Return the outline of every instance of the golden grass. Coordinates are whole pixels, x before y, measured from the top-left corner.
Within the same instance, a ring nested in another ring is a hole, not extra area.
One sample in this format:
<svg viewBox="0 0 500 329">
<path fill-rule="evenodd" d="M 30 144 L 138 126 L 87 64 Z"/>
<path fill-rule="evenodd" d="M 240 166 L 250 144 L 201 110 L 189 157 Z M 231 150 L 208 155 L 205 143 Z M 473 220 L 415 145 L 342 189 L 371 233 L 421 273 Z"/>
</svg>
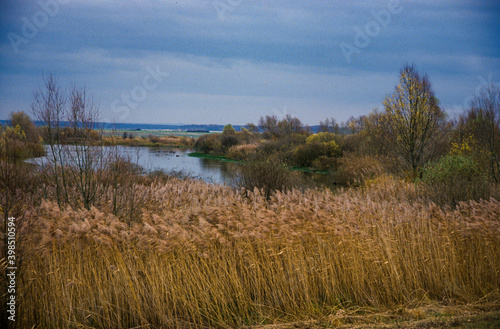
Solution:
<svg viewBox="0 0 500 329">
<path fill-rule="evenodd" d="M 258 190 L 245 197 L 230 188 L 193 181 L 171 180 L 165 183 L 136 187 L 147 194 L 141 222 L 128 226 L 109 213 L 105 205 L 87 211 L 59 210 L 55 203 L 47 201 L 29 213 L 19 233 L 29 237 L 23 256 L 20 284 L 19 326 L 23 327 L 58 328 L 97 328 L 231 327 L 316 319 L 330 316 L 345 308 L 370 307 L 381 309 L 419 306 L 437 302 L 461 304 L 497 301 L 500 296 L 500 202 L 494 200 L 463 203 L 453 210 L 413 201 L 417 193 L 414 185 L 384 178 L 371 182 L 366 189 L 346 190 L 334 195 L 328 190 L 293 191 L 274 195 L 268 203 Z"/>
<path fill-rule="evenodd" d="M 181 147 L 190 147 L 194 145 L 194 138 L 183 136 L 176 136 L 172 135 L 170 136 L 150 136 L 152 137 L 144 136 L 140 137 L 128 138 L 124 139 L 119 137 L 113 136 L 103 136 L 102 141 L 103 145 L 112 145 L 135 146 L 158 146 Z"/>
</svg>

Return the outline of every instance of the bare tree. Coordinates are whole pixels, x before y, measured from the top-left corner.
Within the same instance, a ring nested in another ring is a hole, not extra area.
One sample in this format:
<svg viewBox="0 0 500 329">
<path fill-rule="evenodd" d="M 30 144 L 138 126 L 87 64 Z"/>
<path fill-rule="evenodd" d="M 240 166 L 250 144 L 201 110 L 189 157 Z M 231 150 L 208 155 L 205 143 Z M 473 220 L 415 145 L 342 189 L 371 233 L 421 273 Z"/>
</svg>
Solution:
<svg viewBox="0 0 500 329">
<path fill-rule="evenodd" d="M 70 107 L 67 115 L 67 119 L 71 133 L 73 145 L 64 147 L 66 151 L 64 155 L 68 160 L 68 171 L 72 183 L 73 183 L 82 199 L 84 207 L 88 210 L 94 204 L 97 198 L 99 190 L 101 178 L 105 169 L 106 162 L 104 158 L 104 151 L 102 146 L 97 144 L 97 138 L 94 131 L 98 117 L 98 110 L 91 97 L 89 97 L 85 88 L 77 88 L 75 85 L 70 92 Z"/>
<path fill-rule="evenodd" d="M 65 161 L 64 152 L 61 141 L 62 123 L 64 119 L 66 111 L 66 98 L 58 84 L 57 79 L 51 74 L 43 79 L 45 87 L 36 89 L 33 94 L 33 99 L 31 107 L 35 120 L 43 123 L 43 138 L 46 145 L 48 145 L 49 151 L 48 156 L 49 162 L 44 165 L 55 184 L 56 188 L 56 200 L 60 208 L 63 202 L 69 203 L 69 197 L 67 187 L 67 180 L 64 169 L 66 163 Z"/>
<path fill-rule="evenodd" d="M 258 124 L 259 128 L 263 131 L 263 137 L 267 139 L 270 139 L 279 135 L 278 118 L 275 116 L 264 116 L 266 117 L 261 117 Z"/>
<path fill-rule="evenodd" d="M 48 163 L 44 164 L 46 170 L 44 171 L 54 183 L 56 188 L 56 198 L 60 208 L 64 204 L 69 204 L 77 206 L 80 201 L 87 210 L 96 202 L 100 188 L 100 178 L 105 168 L 106 164 L 103 147 L 98 144 L 99 134 L 95 131 L 99 113 L 97 107 L 85 88 L 78 88 L 74 85 L 69 92 L 69 96 L 65 95 L 59 86 L 57 80 L 50 75 L 44 79 L 44 88 L 36 90 L 33 95 L 32 110 L 35 118 L 43 123 L 43 138 L 49 149 L 48 156 Z M 63 122 L 68 123 L 65 127 Z"/>
<path fill-rule="evenodd" d="M 334 118 L 326 118 L 325 121 L 320 121 L 319 127 L 319 131 L 322 132 L 328 132 L 338 134 L 340 133 L 340 127 L 339 125 Z"/>
<path fill-rule="evenodd" d="M 246 124 L 247 130 L 251 133 L 258 133 L 259 131 L 259 127 L 252 123 L 248 123 Z"/>
<path fill-rule="evenodd" d="M 259 121 L 259 126 L 263 131 L 263 137 L 267 139 L 276 138 L 289 135 L 296 133 L 302 133 L 306 131 L 303 124 L 297 117 L 293 117 L 288 114 L 282 120 L 278 120 L 277 116 L 269 116 L 261 117 Z"/>
<path fill-rule="evenodd" d="M 282 120 L 278 122 L 279 132 L 284 135 L 290 135 L 296 133 L 301 133 L 305 131 L 304 126 L 301 121 L 297 117 L 293 117 L 289 114 L 287 114 Z"/>
</svg>

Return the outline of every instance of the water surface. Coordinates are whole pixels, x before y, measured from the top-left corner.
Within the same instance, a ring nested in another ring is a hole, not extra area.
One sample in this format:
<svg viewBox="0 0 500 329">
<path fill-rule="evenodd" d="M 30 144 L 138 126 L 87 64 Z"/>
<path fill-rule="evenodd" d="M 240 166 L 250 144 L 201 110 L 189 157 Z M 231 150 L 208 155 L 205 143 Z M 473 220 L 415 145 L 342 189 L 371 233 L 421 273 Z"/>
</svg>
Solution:
<svg viewBox="0 0 500 329">
<path fill-rule="evenodd" d="M 194 157 L 188 155 L 195 151 L 191 149 L 170 148 L 162 147 L 150 147 L 116 146 L 118 153 L 122 156 L 126 157 L 146 170 L 151 171 L 159 169 L 168 172 L 174 171 L 181 172 L 185 175 L 202 179 L 210 183 L 231 185 L 231 179 L 236 171 L 238 164 L 217 159 Z M 309 187 L 320 186 L 332 187 L 332 184 L 327 180 L 327 175 L 312 173 L 303 173 Z M 50 148 L 46 147 L 47 152 L 47 156 L 26 161 L 33 163 L 43 163 L 50 154 Z M 104 151 L 111 151 L 113 147 L 103 147 Z"/>
<path fill-rule="evenodd" d="M 150 171 L 160 169 L 167 172 L 174 171 L 182 172 L 183 174 L 202 179 L 211 183 L 226 184 L 230 184 L 231 175 L 235 170 L 236 164 L 219 160 L 187 156 L 195 150 L 190 149 L 169 148 L 161 147 L 145 147 L 117 146 L 117 150 L 120 155 L 127 157 L 134 163 L 138 164 L 146 170 Z M 26 161 L 33 163 L 44 163 L 50 155 L 50 148 L 46 147 L 47 152 L 47 156 Z M 113 147 L 103 147 L 105 151 L 111 151 Z"/>
</svg>

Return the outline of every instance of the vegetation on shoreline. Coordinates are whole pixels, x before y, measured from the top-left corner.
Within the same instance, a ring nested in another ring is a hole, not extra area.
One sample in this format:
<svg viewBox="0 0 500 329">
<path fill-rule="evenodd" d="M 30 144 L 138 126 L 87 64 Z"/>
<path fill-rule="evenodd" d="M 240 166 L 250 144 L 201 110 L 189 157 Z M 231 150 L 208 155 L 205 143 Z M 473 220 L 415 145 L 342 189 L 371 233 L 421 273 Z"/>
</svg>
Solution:
<svg viewBox="0 0 500 329">
<path fill-rule="evenodd" d="M 492 188 L 500 182 L 500 89 L 493 84 L 486 87 L 478 93 L 470 105 L 458 119 L 448 120 L 445 113 L 440 107 L 427 76 L 419 74 L 414 65 L 405 65 L 400 72 L 400 81 L 392 94 L 387 95 L 383 103 L 384 111 L 380 112 L 376 109 L 367 116 L 351 117 L 346 123 L 338 124 L 333 118 L 320 122 L 320 132 L 314 133 L 297 118 L 288 115 L 281 120 L 274 116 L 261 117 L 258 126 L 249 123 L 241 132 L 235 132 L 229 124 L 222 134 L 208 134 L 197 139 L 193 146 L 200 152 L 215 156 L 222 156 L 247 163 L 247 168 L 241 167 L 238 176 L 238 186 L 252 189 L 253 187 L 286 190 L 290 188 L 290 184 L 279 186 L 265 183 L 269 180 L 265 170 L 246 170 L 250 167 L 259 168 L 266 162 L 280 163 L 284 168 L 325 173 L 325 179 L 341 186 L 361 186 L 365 180 L 385 174 L 395 175 L 430 187 L 435 191 L 434 200 L 437 204 L 455 206 L 459 201 L 487 199 L 491 196 Z"/>
<path fill-rule="evenodd" d="M 29 116 L 22 112 L 14 112 L 10 114 L 10 118 L 11 126 L 6 126 L 0 125 L 0 158 L 5 161 L 15 161 L 22 160 L 27 158 L 41 156 L 45 154 L 42 141 L 41 131 L 34 125 Z"/>
<path fill-rule="evenodd" d="M 126 146 L 149 147 L 160 147 L 183 148 L 189 148 L 193 146 L 194 142 L 194 138 L 189 137 L 169 135 L 170 136 L 156 136 L 151 134 L 147 136 L 140 137 L 136 137 L 131 133 L 124 132 L 122 137 L 110 136 L 103 136 L 101 140 L 101 144 L 105 146 L 113 146 L 117 145 Z"/>
<path fill-rule="evenodd" d="M 0 259 L 6 259 L 6 218 L 15 217 L 19 327 L 53 328 L 131 328 L 135 327 L 172 328 L 223 328 L 275 326 L 310 323 L 324 328 L 346 325 L 346 314 L 394 314 L 404 319 L 423 320 L 433 317 L 421 309 L 428 307 L 498 309 L 500 297 L 500 91 L 494 87 L 484 90 L 458 120 L 448 122 L 439 108 L 427 78 L 417 75 L 413 67 L 404 67 L 394 93 L 386 97 L 385 112 L 375 112 L 342 125 L 326 119 L 321 133 L 313 134 L 295 118 L 262 117 L 259 131 L 252 125 L 239 133 L 227 125 L 222 134 L 208 134 L 197 139 L 194 146 L 213 157 L 225 156 L 243 162 L 231 186 L 221 186 L 162 172 L 147 173 L 112 147 L 104 148 L 102 136 L 94 129 L 97 111 L 85 89 L 73 88 L 66 95 L 51 75 L 45 79 L 45 89 L 35 91 L 32 108 L 37 119 L 45 123 L 43 128 L 33 130 L 22 114 L 17 115 L 23 123 L 2 130 L 0 149 L 0 205 L 3 233 Z M 298 165 L 334 171 L 327 176 L 343 186 L 334 191 L 327 188 L 308 188 L 288 167 Z M 15 161 L 25 155 L 23 145 L 41 145 L 42 141 L 52 150 L 45 165 L 35 168 L 17 165 Z M 183 139 L 169 137 L 138 138 L 139 143 L 170 144 Z M 128 142 L 136 139 L 128 136 L 110 137 Z M 68 128 L 59 124 L 64 118 L 72 123 Z M 8 264 L 3 260 L 0 266 L 5 273 Z M 6 275 L 0 281 L 6 287 Z"/>
</svg>

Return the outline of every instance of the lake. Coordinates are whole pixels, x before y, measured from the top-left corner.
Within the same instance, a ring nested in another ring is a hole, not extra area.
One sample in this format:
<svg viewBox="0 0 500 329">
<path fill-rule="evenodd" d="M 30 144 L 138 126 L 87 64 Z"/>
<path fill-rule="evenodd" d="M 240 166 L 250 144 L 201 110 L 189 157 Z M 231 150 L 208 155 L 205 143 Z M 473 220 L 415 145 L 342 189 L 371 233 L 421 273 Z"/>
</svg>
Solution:
<svg viewBox="0 0 500 329">
<path fill-rule="evenodd" d="M 159 169 L 166 171 L 166 172 L 177 171 L 189 176 L 202 179 L 207 182 L 213 183 L 230 185 L 232 177 L 236 170 L 238 164 L 217 159 L 194 157 L 188 155 L 195 150 L 188 149 L 157 147 L 146 147 L 116 146 L 119 153 L 123 156 L 127 157 L 134 163 L 136 163 L 148 171 Z M 333 187 L 324 174 L 304 173 L 308 181 L 315 186 L 320 186 Z M 43 163 L 47 157 L 45 157 L 27 160 L 27 162 L 34 163 Z M 112 147 L 102 147 L 106 150 L 111 150 Z M 50 149 L 46 148 L 48 154 L 50 154 Z"/>
<path fill-rule="evenodd" d="M 235 170 L 236 164 L 215 159 L 200 158 L 187 155 L 195 151 L 191 149 L 168 148 L 160 147 L 141 147 L 117 146 L 117 150 L 121 155 L 129 158 L 132 162 L 137 164 L 149 171 L 157 169 L 161 169 L 167 172 L 174 171 L 182 171 L 183 174 L 202 179 L 210 183 L 229 184 L 231 179 L 231 175 Z M 43 163 L 47 157 L 26 160 L 30 163 Z M 111 147 L 102 147 L 106 150 L 111 150 Z M 46 148 L 47 154 L 50 154 L 50 149 Z"/>
<path fill-rule="evenodd" d="M 236 167 L 236 164 L 215 159 L 201 158 L 187 155 L 195 151 L 191 149 L 168 148 L 158 147 L 132 147 L 118 146 L 119 151 L 122 155 L 129 156 L 133 162 L 137 161 L 140 166 L 147 170 L 161 169 L 167 171 L 181 171 L 185 174 L 193 177 L 200 178 L 208 182 L 223 184 L 229 184 Z"/>
</svg>

